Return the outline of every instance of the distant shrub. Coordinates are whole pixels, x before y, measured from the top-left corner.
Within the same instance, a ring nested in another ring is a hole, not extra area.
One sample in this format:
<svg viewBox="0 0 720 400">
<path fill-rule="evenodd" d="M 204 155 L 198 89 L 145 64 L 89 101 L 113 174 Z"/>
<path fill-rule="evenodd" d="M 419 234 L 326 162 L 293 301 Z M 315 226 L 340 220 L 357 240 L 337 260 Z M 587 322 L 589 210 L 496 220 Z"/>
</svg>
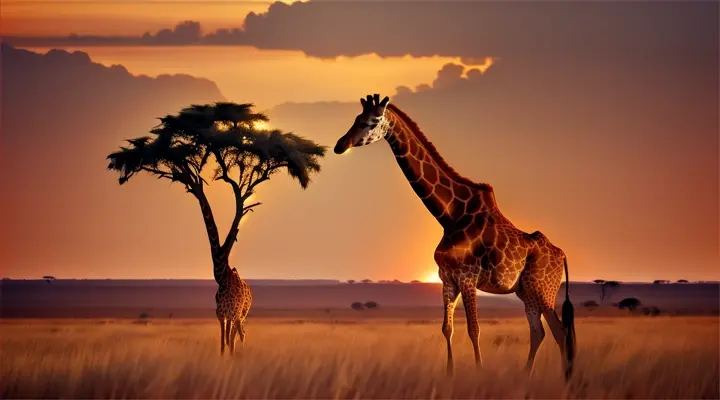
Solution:
<svg viewBox="0 0 720 400">
<path fill-rule="evenodd" d="M 636 298 L 626 298 L 617 303 L 617 307 L 620 309 L 627 309 L 631 311 L 633 311 L 638 308 L 641 304 L 640 300 Z"/>
<path fill-rule="evenodd" d="M 655 306 L 650 306 L 652 307 L 644 307 L 642 310 L 643 314 L 647 316 L 656 316 L 660 314 L 661 312 L 659 308 Z"/>
<path fill-rule="evenodd" d="M 688 280 L 682 279 L 678 280 L 677 279 L 677 283 L 689 283 Z"/>
<path fill-rule="evenodd" d="M 652 284 L 666 284 L 670 282 L 667 280 L 656 280 L 652 282 L 654 283 Z"/>
<path fill-rule="evenodd" d="M 347 280 L 348 285 L 349 284 L 353 284 L 357 281 L 350 279 L 352 280 Z"/>
<path fill-rule="evenodd" d="M 413 280 L 409 283 L 416 284 L 421 283 L 421 281 L 417 280 Z"/>
<path fill-rule="evenodd" d="M 358 302 L 355 302 L 351 304 L 351 308 L 355 310 L 359 311 L 364 309 L 364 305 L 362 303 Z"/>
<path fill-rule="evenodd" d="M 599 305 L 596 301 L 592 300 L 588 300 L 584 302 L 583 301 L 582 306 L 590 310 L 593 310 L 599 307 Z"/>
<path fill-rule="evenodd" d="M 143 312 L 138 315 L 138 319 L 143 320 L 149 319 L 151 316 L 150 314 L 146 312 Z"/>
<path fill-rule="evenodd" d="M 364 279 L 360 282 L 362 283 L 369 284 L 367 283 L 372 283 L 374 282 L 370 279 Z"/>
<path fill-rule="evenodd" d="M 364 304 L 364 306 L 365 308 L 370 309 L 374 309 L 378 308 L 378 304 L 374 301 L 369 301 Z"/>
</svg>

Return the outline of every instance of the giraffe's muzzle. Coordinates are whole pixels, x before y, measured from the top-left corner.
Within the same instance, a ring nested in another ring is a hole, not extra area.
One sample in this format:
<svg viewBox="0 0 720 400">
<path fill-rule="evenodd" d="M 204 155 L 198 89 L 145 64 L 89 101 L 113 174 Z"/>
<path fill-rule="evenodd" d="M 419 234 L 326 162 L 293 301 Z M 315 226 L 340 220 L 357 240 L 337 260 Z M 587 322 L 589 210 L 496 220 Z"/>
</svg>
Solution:
<svg viewBox="0 0 720 400">
<path fill-rule="evenodd" d="M 343 137 L 339 139 L 334 148 L 334 152 L 337 154 L 342 154 L 344 153 L 352 147 L 352 144 L 351 135 L 344 135 Z"/>
</svg>

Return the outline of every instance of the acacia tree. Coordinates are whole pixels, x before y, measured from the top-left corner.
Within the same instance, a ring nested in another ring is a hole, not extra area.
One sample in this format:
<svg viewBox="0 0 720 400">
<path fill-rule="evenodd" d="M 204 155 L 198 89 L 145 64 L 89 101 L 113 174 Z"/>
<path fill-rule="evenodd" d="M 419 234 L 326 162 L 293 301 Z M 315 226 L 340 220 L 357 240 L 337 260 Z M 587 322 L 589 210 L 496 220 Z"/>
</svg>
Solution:
<svg viewBox="0 0 720 400">
<path fill-rule="evenodd" d="M 120 172 L 119 183 L 122 185 L 139 172 L 145 172 L 184 186 L 185 190 L 198 200 L 202 213 L 211 248 L 215 280 L 222 285 L 225 274 L 229 269 L 229 254 L 237 238 L 239 221 L 261 203 L 249 201 L 258 185 L 268 180 L 277 172 L 285 170 L 305 189 L 311 181 L 311 175 L 320 171 L 319 159 L 325 155 L 326 147 L 294 134 L 271 129 L 259 129 L 260 123 L 270 120 L 265 114 L 252 112 L 253 104 L 239 104 L 222 102 L 209 105 L 192 105 L 175 114 L 159 118 L 161 123 L 149 132 L 154 136 L 145 136 L 128 140 L 129 145 L 106 157 L 110 160 L 108 169 Z M 210 204 L 204 192 L 204 187 L 213 181 L 222 181 L 231 186 L 235 199 L 235 214 L 227 234 L 221 242 Z"/>
</svg>

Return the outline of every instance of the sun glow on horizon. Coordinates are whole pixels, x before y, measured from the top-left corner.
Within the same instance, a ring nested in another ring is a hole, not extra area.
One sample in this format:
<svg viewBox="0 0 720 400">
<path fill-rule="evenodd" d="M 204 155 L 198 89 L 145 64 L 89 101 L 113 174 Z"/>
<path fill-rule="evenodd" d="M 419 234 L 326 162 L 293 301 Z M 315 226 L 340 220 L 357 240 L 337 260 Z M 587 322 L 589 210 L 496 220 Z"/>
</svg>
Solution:
<svg viewBox="0 0 720 400">
<path fill-rule="evenodd" d="M 440 283 L 442 282 L 439 276 L 439 272 L 437 268 L 437 267 L 427 273 L 425 277 L 421 280 L 424 282 L 429 283 Z"/>
</svg>

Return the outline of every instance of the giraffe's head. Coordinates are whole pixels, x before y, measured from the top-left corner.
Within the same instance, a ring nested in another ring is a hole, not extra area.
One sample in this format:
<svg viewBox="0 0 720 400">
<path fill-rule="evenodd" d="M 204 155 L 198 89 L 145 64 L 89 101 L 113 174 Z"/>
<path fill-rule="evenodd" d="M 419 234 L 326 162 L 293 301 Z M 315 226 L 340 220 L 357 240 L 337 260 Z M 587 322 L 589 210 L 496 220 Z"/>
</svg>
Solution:
<svg viewBox="0 0 720 400">
<path fill-rule="evenodd" d="M 352 147 L 367 145 L 382 139 L 386 135 L 389 125 L 384 115 L 386 107 L 389 101 L 389 97 L 384 97 L 381 101 L 378 93 L 373 96 L 369 95 L 365 98 L 361 98 L 362 112 L 356 117 L 354 122 L 346 134 L 339 139 L 334 149 L 335 154 L 342 154 Z"/>
</svg>

